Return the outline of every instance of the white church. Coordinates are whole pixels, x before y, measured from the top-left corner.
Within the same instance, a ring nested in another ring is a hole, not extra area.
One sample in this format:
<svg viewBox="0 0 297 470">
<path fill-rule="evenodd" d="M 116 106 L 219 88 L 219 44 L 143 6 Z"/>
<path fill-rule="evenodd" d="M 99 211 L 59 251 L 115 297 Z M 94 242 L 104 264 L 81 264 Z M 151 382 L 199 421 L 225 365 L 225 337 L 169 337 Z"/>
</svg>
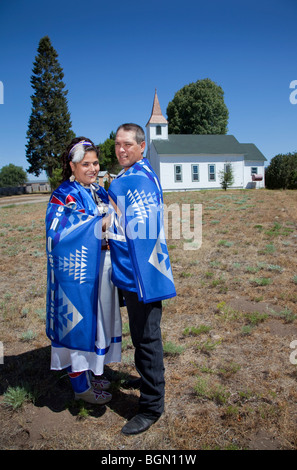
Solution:
<svg viewBox="0 0 297 470">
<path fill-rule="evenodd" d="M 168 122 L 162 114 L 157 94 L 155 93 L 151 116 L 146 126 L 148 151 L 146 155 L 159 178 L 164 191 L 211 189 L 221 189 L 220 174 L 227 165 L 231 165 L 234 179 L 232 188 L 265 188 L 264 169 L 265 157 L 253 143 L 239 143 L 233 135 L 186 135 L 168 134 Z"/>
</svg>

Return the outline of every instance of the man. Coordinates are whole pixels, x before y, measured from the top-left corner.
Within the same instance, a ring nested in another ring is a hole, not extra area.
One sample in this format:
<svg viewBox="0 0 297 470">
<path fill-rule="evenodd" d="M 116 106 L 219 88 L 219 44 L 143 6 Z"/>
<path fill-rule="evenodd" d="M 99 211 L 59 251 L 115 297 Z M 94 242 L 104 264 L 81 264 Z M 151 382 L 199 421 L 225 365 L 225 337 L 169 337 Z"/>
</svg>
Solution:
<svg viewBox="0 0 297 470">
<path fill-rule="evenodd" d="M 139 413 L 124 425 L 122 432 L 127 435 L 137 434 L 148 429 L 163 414 L 165 388 L 163 354 L 161 331 L 162 300 L 176 295 L 163 227 L 163 201 L 162 190 L 158 179 L 149 163 L 143 156 L 145 148 L 145 135 L 143 129 L 135 124 L 123 124 L 117 129 L 115 141 L 116 156 L 123 169 L 115 180 L 110 184 L 109 197 L 117 213 L 116 219 L 109 236 L 113 272 L 111 281 L 122 290 L 128 313 L 131 337 L 135 350 L 135 365 L 140 377 Z"/>
</svg>

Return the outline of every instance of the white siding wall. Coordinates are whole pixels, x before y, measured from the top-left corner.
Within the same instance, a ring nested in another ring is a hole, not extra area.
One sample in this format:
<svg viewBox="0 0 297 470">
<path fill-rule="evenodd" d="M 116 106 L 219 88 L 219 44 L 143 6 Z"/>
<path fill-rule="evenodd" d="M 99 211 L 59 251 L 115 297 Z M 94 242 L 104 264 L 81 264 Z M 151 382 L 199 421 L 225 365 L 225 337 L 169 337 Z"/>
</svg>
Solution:
<svg viewBox="0 0 297 470">
<path fill-rule="evenodd" d="M 150 163 L 157 175 L 160 180 L 160 160 L 155 148 L 154 145 L 150 145 L 149 150 L 148 148 L 149 152 L 146 155 Z"/>
<path fill-rule="evenodd" d="M 264 188 L 265 186 L 265 175 L 264 162 L 256 161 L 245 161 L 244 174 L 244 188 L 248 188 L 253 187 L 253 183 L 256 188 Z M 257 168 L 257 173 L 258 175 L 262 175 L 263 177 L 262 181 L 253 182 L 251 172 L 252 168 Z"/>
<path fill-rule="evenodd" d="M 179 190 L 212 189 L 217 188 L 221 188 L 219 173 L 224 167 L 225 163 L 231 163 L 234 177 L 233 188 L 243 187 L 244 181 L 244 164 L 243 155 L 234 156 L 224 155 L 174 156 L 163 156 L 159 157 L 155 154 L 151 156 L 151 163 L 159 177 L 164 191 Z M 177 164 L 182 166 L 182 182 L 176 182 L 174 168 Z M 192 165 L 199 165 L 199 181 L 192 181 Z M 209 165 L 215 165 L 215 181 L 209 181 Z M 158 159 L 160 162 L 159 169 L 157 163 Z"/>
<path fill-rule="evenodd" d="M 162 123 L 164 124 L 148 124 L 146 128 L 147 136 L 147 142 L 149 143 L 153 140 L 159 139 L 166 140 L 168 139 L 168 124 Z M 160 126 L 161 128 L 161 134 L 157 134 L 157 127 Z"/>
</svg>

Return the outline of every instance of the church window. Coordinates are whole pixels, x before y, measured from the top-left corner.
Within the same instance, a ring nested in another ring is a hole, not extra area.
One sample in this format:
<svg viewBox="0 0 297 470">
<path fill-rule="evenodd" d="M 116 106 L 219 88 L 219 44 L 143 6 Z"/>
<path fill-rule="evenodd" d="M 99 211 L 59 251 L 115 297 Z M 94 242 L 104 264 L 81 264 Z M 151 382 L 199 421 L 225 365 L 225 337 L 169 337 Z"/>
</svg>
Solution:
<svg viewBox="0 0 297 470">
<path fill-rule="evenodd" d="M 175 182 L 182 182 L 182 165 L 174 165 L 174 170 Z"/>
<path fill-rule="evenodd" d="M 192 165 L 192 180 L 193 182 L 198 181 L 199 181 L 199 166 L 197 163 L 196 165 Z"/>
<path fill-rule="evenodd" d="M 209 181 L 214 181 L 216 180 L 215 171 L 215 166 L 214 164 L 210 164 L 209 166 L 208 164 L 208 169 Z"/>
</svg>

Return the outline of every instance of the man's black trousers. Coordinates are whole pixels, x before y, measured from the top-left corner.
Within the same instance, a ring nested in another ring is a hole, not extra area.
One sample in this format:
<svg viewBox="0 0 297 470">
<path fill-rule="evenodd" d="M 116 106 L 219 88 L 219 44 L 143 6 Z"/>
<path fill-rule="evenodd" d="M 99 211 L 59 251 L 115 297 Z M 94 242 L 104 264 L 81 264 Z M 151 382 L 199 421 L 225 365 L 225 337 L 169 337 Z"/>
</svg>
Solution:
<svg viewBox="0 0 297 470">
<path fill-rule="evenodd" d="M 164 377 L 163 349 L 160 324 L 162 313 L 162 305 L 161 301 L 146 304 L 138 300 L 137 293 L 125 291 L 123 291 L 128 313 L 130 332 L 133 345 L 135 348 L 135 367 L 141 377 L 141 381 L 139 405 L 139 412 L 147 416 L 158 417 L 164 412 L 164 406 L 165 382 Z"/>
</svg>

